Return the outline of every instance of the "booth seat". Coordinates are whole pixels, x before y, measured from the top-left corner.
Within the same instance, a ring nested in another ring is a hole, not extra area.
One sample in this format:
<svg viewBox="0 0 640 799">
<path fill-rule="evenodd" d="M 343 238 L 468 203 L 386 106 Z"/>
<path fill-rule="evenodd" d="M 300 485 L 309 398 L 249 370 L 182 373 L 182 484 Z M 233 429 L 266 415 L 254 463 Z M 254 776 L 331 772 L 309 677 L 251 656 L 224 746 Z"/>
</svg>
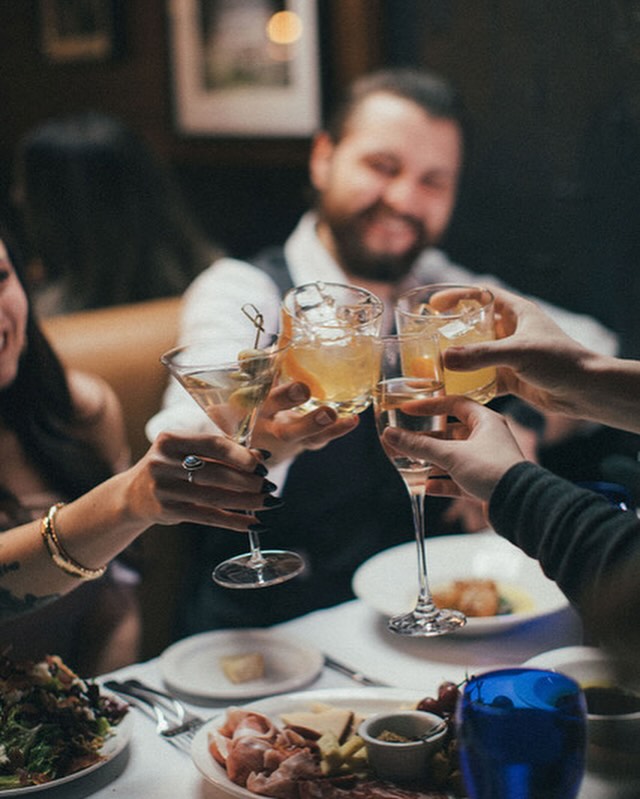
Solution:
<svg viewBox="0 0 640 799">
<path fill-rule="evenodd" d="M 139 459 L 149 447 L 144 431 L 145 423 L 160 407 L 168 374 L 158 357 L 176 343 L 181 300 L 177 297 L 62 315 L 40 320 L 46 336 L 65 365 L 102 376 L 112 387 L 121 401 L 133 460 Z M 155 526 L 140 538 L 143 561 L 143 577 L 140 588 L 144 628 L 142 657 L 155 656 L 169 643 L 177 589 L 181 580 L 186 550 L 183 535 L 178 527 Z"/>
</svg>

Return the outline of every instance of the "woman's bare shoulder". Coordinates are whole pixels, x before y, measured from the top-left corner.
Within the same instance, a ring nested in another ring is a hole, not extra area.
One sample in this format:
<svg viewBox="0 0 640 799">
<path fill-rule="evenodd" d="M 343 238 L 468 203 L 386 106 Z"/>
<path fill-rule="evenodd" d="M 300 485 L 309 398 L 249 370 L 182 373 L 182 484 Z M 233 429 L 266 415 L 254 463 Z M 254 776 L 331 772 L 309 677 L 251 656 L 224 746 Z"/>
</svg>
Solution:
<svg viewBox="0 0 640 799">
<path fill-rule="evenodd" d="M 75 406 L 80 424 L 78 434 L 87 440 L 119 471 L 128 463 L 128 449 L 121 405 L 116 393 L 106 381 L 99 376 L 71 369 L 67 376 L 72 399 Z"/>
</svg>

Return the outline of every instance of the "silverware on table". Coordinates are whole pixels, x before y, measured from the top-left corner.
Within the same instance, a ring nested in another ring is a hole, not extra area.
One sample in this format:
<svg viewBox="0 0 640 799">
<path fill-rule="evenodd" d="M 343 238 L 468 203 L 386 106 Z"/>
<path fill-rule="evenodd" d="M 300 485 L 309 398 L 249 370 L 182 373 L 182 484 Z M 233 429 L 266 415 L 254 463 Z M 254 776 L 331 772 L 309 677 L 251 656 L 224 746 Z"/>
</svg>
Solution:
<svg viewBox="0 0 640 799">
<path fill-rule="evenodd" d="M 325 666 L 346 676 L 358 683 L 365 686 L 390 687 L 389 684 L 369 677 L 357 670 L 328 655 L 324 655 L 324 660 Z"/>
<path fill-rule="evenodd" d="M 156 732 L 184 751 L 189 752 L 196 733 L 207 721 L 189 711 L 177 698 L 144 684 L 138 680 L 130 679 L 122 682 L 110 680 L 103 683 L 107 689 L 120 694 L 134 701 L 138 707 L 148 713 L 156 722 Z"/>
</svg>

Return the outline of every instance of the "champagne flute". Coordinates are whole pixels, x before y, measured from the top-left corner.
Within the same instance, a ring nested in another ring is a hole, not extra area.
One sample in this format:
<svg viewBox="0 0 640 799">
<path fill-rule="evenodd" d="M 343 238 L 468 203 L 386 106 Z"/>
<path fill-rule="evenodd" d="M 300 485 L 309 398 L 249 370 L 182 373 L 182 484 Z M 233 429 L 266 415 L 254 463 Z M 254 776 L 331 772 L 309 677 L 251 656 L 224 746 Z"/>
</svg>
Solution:
<svg viewBox="0 0 640 799">
<path fill-rule="evenodd" d="M 231 439 L 244 446 L 249 447 L 252 432 L 259 408 L 276 380 L 283 349 L 277 342 L 277 336 L 269 336 L 270 344 L 260 349 L 252 348 L 240 352 L 236 360 L 220 363 L 212 362 L 211 355 L 220 345 L 219 341 L 201 341 L 174 348 L 163 355 L 161 361 L 219 429 Z M 281 583 L 299 574 L 304 568 L 304 560 L 295 553 L 283 550 L 261 550 L 258 533 L 249 530 L 250 552 L 228 559 L 216 567 L 212 576 L 215 582 L 229 588 L 257 588 Z"/>
<path fill-rule="evenodd" d="M 372 293 L 364 289 L 343 284 L 315 282 L 290 289 L 284 297 L 281 310 L 282 326 L 282 337 L 289 345 L 283 359 L 282 369 L 285 379 L 302 381 L 310 388 L 311 398 L 302 406 L 303 410 L 312 410 L 323 405 L 334 408 L 338 414 L 361 413 L 371 404 L 374 385 L 377 379 L 379 367 L 379 336 L 384 308 L 382 301 Z"/>
<path fill-rule="evenodd" d="M 415 607 L 410 613 L 393 616 L 388 622 L 389 629 L 398 634 L 409 636 L 436 636 L 459 630 L 466 622 L 466 616 L 457 610 L 436 608 L 428 583 L 424 508 L 427 476 L 431 465 L 425 460 L 408 456 L 395 450 L 385 441 L 384 432 L 387 427 L 396 427 L 423 435 L 445 437 L 447 423 L 446 416 L 415 414 L 405 407 L 408 402 L 440 396 L 444 393 L 440 355 L 437 337 L 420 334 L 408 336 L 388 336 L 382 338 L 381 378 L 377 383 L 374 395 L 374 407 L 377 427 L 383 448 L 405 483 L 411 502 L 418 561 L 418 595 Z"/>
<path fill-rule="evenodd" d="M 407 291 L 398 298 L 395 311 L 397 329 L 399 334 L 424 332 L 428 335 L 437 334 L 441 351 L 452 345 L 460 346 L 495 339 L 494 316 L 494 296 L 488 289 L 479 286 L 448 284 L 430 284 Z M 496 390 L 496 367 L 486 367 L 481 369 L 466 372 L 443 370 L 446 394 L 463 394 L 483 404 L 494 398 Z"/>
<path fill-rule="evenodd" d="M 465 785 L 470 799 L 572 799 L 577 796 L 585 766 L 586 734 L 586 703 L 580 687 L 570 678 L 558 672 L 524 668 L 515 668 L 494 671 L 472 677 L 466 684 L 456 711 L 460 760 Z"/>
</svg>

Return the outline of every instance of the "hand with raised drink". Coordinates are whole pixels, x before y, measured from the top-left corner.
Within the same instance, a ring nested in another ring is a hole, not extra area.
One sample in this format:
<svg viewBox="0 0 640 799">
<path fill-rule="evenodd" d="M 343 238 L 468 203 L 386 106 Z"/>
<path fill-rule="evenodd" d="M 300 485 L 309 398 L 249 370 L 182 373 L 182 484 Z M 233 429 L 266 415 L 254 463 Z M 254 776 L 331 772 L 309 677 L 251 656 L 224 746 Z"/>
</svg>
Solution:
<svg viewBox="0 0 640 799">
<path fill-rule="evenodd" d="M 566 334 L 533 302 L 508 291 L 495 289 L 497 340 L 459 347 L 450 347 L 443 356 L 447 368 L 454 370 L 475 369 L 490 365 L 498 365 L 498 393 L 514 394 L 542 410 L 599 422 L 635 431 L 640 431 L 640 417 L 637 398 L 640 394 L 640 363 L 598 354 L 585 348 Z"/>
<path fill-rule="evenodd" d="M 187 435 L 183 434 L 161 433 L 143 457 L 127 471 L 111 479 L 108 483 L 112 500 L 122 492 L 123 498 L 119 504 L 126 512 L 127 520 L 141 530 L 155 523 L 165 525 L 186 522 L 216 527 L 246 533 L 250 526 L 260 524 L 254 512 L 265 509 L 265 501 L 273 487 L 265 478 L 267 471 L 259 451 L 242 446 L 221 435 L 201 434 Z M 189 475 L 183 459 L 187 456 L 196 456 L 196 471 Z"/>
<path fill-rule="evenodd" d="M 339 416 L 335 410 L 327 406 L 322 406 L 311 411 L 303 413 L 298 408 L 310 398 L 309 388 L 302 382 L 290 382 L 273 387 L 261 408 L 257 417 L 252 438 L 253 445 L 271 452 L 270 466 L 295 457 L 304 451 L 321 449 L 331 441 L 352 431 L 359 424 L 359 417 L 355 414 Z"/>
<path fill-rule="evenodd" d="M 495 486 L 508 469 L 525 458 L 505 417 L 467 398 L 453 395 L 443 397 L 412 402 L 406 406 L 406 411 L 418 415 L 444 415 L 456 417 L 460 422 L 448 425 L 447 439 L 423 436 L 397 429 L 384 430 L 383 440 L 395 448 L 411 456 L 427 460 L 435 466 L 427 481 L 427 492 L 432 495 L 449 496 L 471 496 L 484 501 L 488 501 Z"/>
</svg>

